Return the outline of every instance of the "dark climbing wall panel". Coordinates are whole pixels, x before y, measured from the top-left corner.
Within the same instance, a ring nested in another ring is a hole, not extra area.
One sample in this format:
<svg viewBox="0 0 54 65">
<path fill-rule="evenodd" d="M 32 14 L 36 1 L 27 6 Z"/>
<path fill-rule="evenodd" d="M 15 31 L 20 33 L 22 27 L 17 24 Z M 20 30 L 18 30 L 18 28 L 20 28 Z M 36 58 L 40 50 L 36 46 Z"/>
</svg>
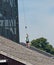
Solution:
<svg viewBox="0 0 54 65">
<path fill-rule="evenodd" d="M 0 35 L 12 40 L 18 43 L 19 43 L 19 27 L 18 14 L 18 0 L 0 0 Z"/>
</svg>

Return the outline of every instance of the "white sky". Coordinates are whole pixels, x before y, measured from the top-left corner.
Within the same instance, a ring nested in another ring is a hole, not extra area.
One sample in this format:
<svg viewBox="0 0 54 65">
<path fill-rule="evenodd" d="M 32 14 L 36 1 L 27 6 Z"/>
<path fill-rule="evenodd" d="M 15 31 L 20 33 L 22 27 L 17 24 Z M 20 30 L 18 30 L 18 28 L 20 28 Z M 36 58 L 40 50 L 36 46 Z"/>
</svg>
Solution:
<svg viewBox="0 0 54 65">
<path fill-rule="evenodd" d="M 19 2 L 18 6 L 19 4 L 19 22 L 20 26 L 19 24 L 20 32 L 20 40 L 21 42 L 25 42 L 26 32 L 25 27 L 27 24 L 28 29 L 27 27 L 27 31 L 29 35 L 30 41 L 37 38 L 42 37 L 46 38 L 50 44 L 52 44 L 54 47 L 54 0 L 19 0 L 18 4 Z"/>
</svg>

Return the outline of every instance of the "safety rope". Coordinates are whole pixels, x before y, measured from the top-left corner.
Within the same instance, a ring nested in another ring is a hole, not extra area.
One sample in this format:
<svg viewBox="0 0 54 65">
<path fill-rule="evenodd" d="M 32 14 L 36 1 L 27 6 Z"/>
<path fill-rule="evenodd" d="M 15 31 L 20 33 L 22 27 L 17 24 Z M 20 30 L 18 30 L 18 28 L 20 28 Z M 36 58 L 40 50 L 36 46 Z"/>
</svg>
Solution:
<svg viewBox="0 0 54 65">
<path fill-rule="evenodd" d="M 24 0 L 22 0 L 22 4 L 23 8 L 24 17 L 25 29 L 27 29 L 26 17 L 25 7 L 24 2 Z"/>
</svg>

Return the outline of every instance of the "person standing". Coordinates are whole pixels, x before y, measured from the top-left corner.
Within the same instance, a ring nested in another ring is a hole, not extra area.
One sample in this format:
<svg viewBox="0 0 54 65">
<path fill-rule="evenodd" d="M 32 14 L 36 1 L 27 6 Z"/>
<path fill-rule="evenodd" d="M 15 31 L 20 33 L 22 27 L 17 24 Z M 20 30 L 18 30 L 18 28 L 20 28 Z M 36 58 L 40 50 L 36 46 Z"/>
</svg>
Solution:
<svg viewBox="0 0 54 65">
<path fill-rule="evenodd" d="M 29 37 L 27 33 L 26 35 L 26 47 L 28 47 L 29 43 Z"/>
</svg>

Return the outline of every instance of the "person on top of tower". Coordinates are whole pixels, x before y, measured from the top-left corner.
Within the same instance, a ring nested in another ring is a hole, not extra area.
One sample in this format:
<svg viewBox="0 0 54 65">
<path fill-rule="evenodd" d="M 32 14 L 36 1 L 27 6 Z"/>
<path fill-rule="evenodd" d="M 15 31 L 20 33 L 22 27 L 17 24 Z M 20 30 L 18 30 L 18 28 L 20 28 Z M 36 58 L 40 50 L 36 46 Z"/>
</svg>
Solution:
<svg viewBox="0 0 54 65">
<path fill-rule="evenodd" d="M 29 39 L 29 37 L 27 33 L 26 35 L 26 47 L 28 47 Z"/>
</svg>

